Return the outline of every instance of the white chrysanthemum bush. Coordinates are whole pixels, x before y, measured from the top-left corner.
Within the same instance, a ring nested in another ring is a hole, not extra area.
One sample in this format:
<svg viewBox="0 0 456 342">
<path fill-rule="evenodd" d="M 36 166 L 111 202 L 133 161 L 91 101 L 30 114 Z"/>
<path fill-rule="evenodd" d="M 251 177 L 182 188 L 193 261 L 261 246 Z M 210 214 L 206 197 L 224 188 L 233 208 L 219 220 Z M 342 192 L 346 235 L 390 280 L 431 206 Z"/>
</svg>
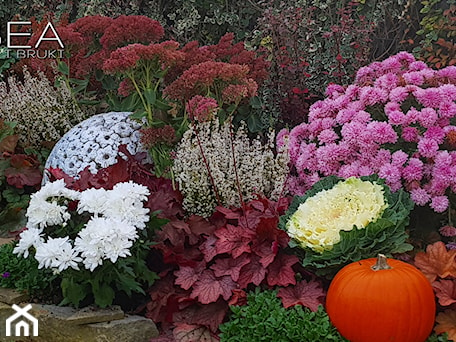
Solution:
<svg viewBox="0 0 456 342">
<path fill-rule="evenodd" d="M 345 180 L 334 176 L 324 178 L 318 182 L 302 196 L 295 196 L 286 214 L 281 217 L 280 225 L 292 239 L 290 245 L 295 249 L 302 259 L 303 265 L 314 269 L 318 275 L 331 276 L 345 264 L 368 257 L 374 257 L 379 253 L 388 254 L 405 252 L 412 249 L 411 245 L 406 242 L 408 236 L 405 229 L 409 221 L 409 215 L 413 205 L 409 195 L 401 189 L 393 193 L 383 180 L 374 175 L 366 177 L 351 177 Z"/>
<path fill-rule="evenodd" d="M 149 286 L 156 277 L 155 273 L 148 269 L 145 260 L 150 245 L 148 224 L 150 220 L 149 209 L 144 206 L 149 194 L 147 187 L 131 182 L 117 183 L 109 190 L 101 188 L 78 191 L 67 188 L 63 179 L 48 183 L 32 196 L 26 213 L 27 221 L 26 229 L 22 231 L 14 253 L 24 257 L 34 257 L 39 263 L 38 268 L 50 268 L 60 275 L 62 280 L 61 286 L 64 299 L 63 303 L 69 303 L 76 306 L 93 296 L 94 303 L 102 307 L 112 304 L 117 291 L 122 291 L 129 295 L 133 292 L 144 293 L 143 285 Z"/>
</svg>

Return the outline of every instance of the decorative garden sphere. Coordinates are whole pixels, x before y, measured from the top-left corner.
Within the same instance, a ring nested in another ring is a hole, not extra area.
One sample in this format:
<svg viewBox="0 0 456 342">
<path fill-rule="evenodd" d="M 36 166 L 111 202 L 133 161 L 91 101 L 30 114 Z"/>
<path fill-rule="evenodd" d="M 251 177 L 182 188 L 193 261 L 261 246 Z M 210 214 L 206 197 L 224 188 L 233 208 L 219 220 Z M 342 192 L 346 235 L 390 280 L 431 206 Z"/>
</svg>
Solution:
<svg viewBox="0 0 456 342">
<path fill-rule="evenodd" d="M 142 152 L 147 152 L 140 142 L 140 132 L 141 124 L 129 118 L 130 112 L 110 112 L 96 115 L 95 115 L 81 122 L 68 131 L 56 144 L 50 154 L 45 164 L 45 169 L 51 168 L 59 168 L 66 174 L 70 176 L 75 177 L 88 166 L 90 172 L 95 173 L 100 169 L 115 164 L 117 160 L 117 156 L 121 155 L 118 150 L 120 145 L 126 145 L 127 150 L 133 155 Z M 46 174 L 43 178 L 43 185 L 47 182 L 48 178 Z"/>
</svg>

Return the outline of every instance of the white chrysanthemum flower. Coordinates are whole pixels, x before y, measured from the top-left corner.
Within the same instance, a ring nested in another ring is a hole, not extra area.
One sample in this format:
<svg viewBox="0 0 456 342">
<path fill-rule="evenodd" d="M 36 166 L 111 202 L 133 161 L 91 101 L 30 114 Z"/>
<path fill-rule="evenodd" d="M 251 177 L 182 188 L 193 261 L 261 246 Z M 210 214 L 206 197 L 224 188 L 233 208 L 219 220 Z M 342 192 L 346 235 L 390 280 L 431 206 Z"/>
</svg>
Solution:
<svg viewBox="0 0 456 342">
<path fill-rule="evenodd" d="M 289 235 L 304 247 L 308 247 L 317 252 L 321 252 L 332 248 L 332 246 L 340 241 L 340 230 L 349 231 L 355 227 L 359 229 L 365 228 L 370 222 L 374 222 L 382 215 L 384 210 L 388 206 L 385 200 L 382 186 L 378 184 L 352 177 L 342 182 L 337 183 L 333 188 L 321 191 L 309 198 L 299 206 L 296 212 L 292 215 L 287 223 L 286 228 Z"/>
<path fill-rule="evenodd" d="M 20 238 L 16 247 L 14 248 L 13 253 L 16 254 L 21 255 L 25 258 L 27 258 L 29 254 L 29 247 L 35 247 L 35 248 L 44 242 L 42 235 L 42 229 L 36 228 L 29 228 L 21 232 L 19 236 Z"/>
<path fill-rule="evenodd" d="M 117 192 L 123 195 L 124 196 L 126 196 L 137 199 L 139 201 L 147 201 L 147 197 L 150 193 L 149 189 L 145 186 L 143 185 L 134 183 L 133 181 L 128 181 L 130 182 L 124 182 L 115 184 L 112 190 L 112 192 Z"/>
<path fill-rule="evenodd" d="M 27 209 L 26 215 L 28 219 L 27 227 L 32 228 L 38 227 L 43 228 L 49 225 L 59 225 L 64 224 L 70 219 L 71 215 L 67 212 L 67 208 L 58 204 L 56 201 L 49 202 L 41 200 L 35 201 L 31 200 L 28 208 Z"/>
<path fill-rule="evenodd" d="M 39 262 L 38 268 L 53 268 L 57 269 L 61 272 L 69 267 L 71 267 L 77 270 L 79 269 L 77 263 L 83 260 L 78 256 L 78 252 L 74 250 L 71 244 L 68 240 L 70 238 L 66 237 L 64 238 L 50 238 L 45 242 L 39 245 L 36 249 L 35 259 Z"/>
<path fill-rule="evenodd" d="M 107 204 L 109 197 L 109 192 L 102 188 L 100 189 L 88 189 L 82 192 L 80 195 L 78 206 L 78 213 L 81 213 L 85 211 L 91 213 L 96 214 L 100 214 L 104 212 L 107 208 Z"/>
<path fill-rule="evenodd" d="M 106 259 L 116 262 L 119 257 L 125 257 L 131 255 L 129 249 L 138 236 L 135 227 L 124 222 L 102 217 L 94 217 L 88 222 L 86 226 L 79 234 L 75 241 L 75 249 L 79 252 L 83 258 L 83 262 L 86 268 L 92 271 Z"/>
<path fill-rule="evenodd" d="M 55 197 L 63 197 L 72 200 L 77 200 L 79 197 L 79 192 L 74 190 L 69 189 L 67 188 L 63 179 L 60 179 L 53 182 L 46 183 L 39 191 L 31 195 L 31 202 L 35 198 L 43 200 L 47 200 L 48 198 Z"/>
<path fill-rule="evenodd" d="M 109 197 L 106 204 L 106 209 L 103 216 L 127 223 L 136 227 L 139 229 L 145 228 L 145 224 L 149 219 L 149 209 L 143 206 L 143 201 L 147 201 L 147 197 L 150 193 L 147 187 L 131 182 L 117 183 L 109 193 Z"/>
</svg>

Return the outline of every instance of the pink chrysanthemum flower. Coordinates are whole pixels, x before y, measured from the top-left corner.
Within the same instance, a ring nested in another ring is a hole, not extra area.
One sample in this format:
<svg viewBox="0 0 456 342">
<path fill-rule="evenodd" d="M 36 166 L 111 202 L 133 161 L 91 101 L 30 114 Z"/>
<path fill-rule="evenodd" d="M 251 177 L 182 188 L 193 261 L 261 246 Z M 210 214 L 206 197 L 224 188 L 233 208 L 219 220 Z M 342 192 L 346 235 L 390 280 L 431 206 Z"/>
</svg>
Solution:
<svg viewBox="0 0 456 342">
<path fill-rule="evenodd" d="M 376 174 L 384 178 L 393 191 L 403 188 L 410 192 L 413 200 L 419 205 L 430 205 L 437 213 L 448 209 L 447 199 L 444 195 L 451 191 L 456 192 L 456 130 L 452 123 L 456 115 L 456 68 L 450 67 L 437 71 L 428 67 L 422 62 L 416 61 L 412 55 L 406 52 L 402 52 L 382 62 L 376 62 L 359 70 L 354 83 L 343 89 L 332 84 L 328 89 L 328 98 L 311 106 L 307 121 L 290 130 L 290 162 L 296 171 L 295 190 L 300 186 L 299 193 L 305 192 L 314 180 L 332 174 L 343 177 Z"/>
</svg>

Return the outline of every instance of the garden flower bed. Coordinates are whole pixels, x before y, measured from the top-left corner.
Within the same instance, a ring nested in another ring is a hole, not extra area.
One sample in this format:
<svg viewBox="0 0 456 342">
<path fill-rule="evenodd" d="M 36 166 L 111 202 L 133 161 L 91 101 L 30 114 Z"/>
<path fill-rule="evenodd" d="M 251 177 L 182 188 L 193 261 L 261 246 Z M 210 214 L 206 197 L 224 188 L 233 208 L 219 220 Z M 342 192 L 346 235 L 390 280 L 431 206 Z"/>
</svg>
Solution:
<svg viewBox="0 0 456 342">
<path fill-rule="evenodd" d="M 10 53 L 0 68 L 6 74 L 0 84 L 0 224 L 3 236 L 12 240 L 0 246 L 0 287 L 17 290 L 21 297 L 3 302 L 0 317 L 11 315 L 11 304 L 32 302 L 34 315 L 42 322 L 41 340 L 186 342 L 213 341 L 381 341 L 388 339 L 415 342 L 456 341 L 456 229 L 453 222 L 456 182 L 456 60 L 425 48 L 414 54 L 401 50 L 375 61 L 369 59 L 369 41 L 362 41 L 363 25 L 379 28 L 377 18 L 354 15 L 368 10 L 365 4 L 349 2 L 334 13 L 340 22 L 328 27 L 326 22 L 319 23 L 331 48 L 314 47 L 323 53 L 338 52 L 324 67 L 308 52 L 311 42 L 293 37 L 295 43 L 278 47 L 289 32 L 277 18 L 295 22 L 299 34 L 304 14 L 310 18 L 324 7 L 295 8 L 294 14 L 272 2 L 262 11 L 262 41 L 236 42 L 234 34 L 222 34 L 219 41 L 200 46 L 197 41 L 177 42 L 160 22 L 144 15 L 82 16 L 70 22 L 56 21 L 53 38 L 63 38 L 65 59 L 20 58 Z M 26 39 L 31 45 L 41 41 L 40 30 L 53 18 L 44 16 L 41 21 L 33 20 L 34 33 Z M 440 13 L 444 28 L 455 9 L 451 6 Z M 36 50 L 53 48 L 49 31 L 42 46 Z M 374 281 L 365 283 L 359 272 L 366 272 Z M 443 37 L 439 44 L 450 50 L 454 48 Z M 318 37 L 316 28 L 307 22 L 309 32 Z M 46 96 L 37 100 L 37 93 L 45 91 Z M 339 306 L 347 309 L 341 319 Z M 354 27 L 347 30 L 349 17 Z M 299 51 L 304 56 L 292 59 Z"/>
</svg>

